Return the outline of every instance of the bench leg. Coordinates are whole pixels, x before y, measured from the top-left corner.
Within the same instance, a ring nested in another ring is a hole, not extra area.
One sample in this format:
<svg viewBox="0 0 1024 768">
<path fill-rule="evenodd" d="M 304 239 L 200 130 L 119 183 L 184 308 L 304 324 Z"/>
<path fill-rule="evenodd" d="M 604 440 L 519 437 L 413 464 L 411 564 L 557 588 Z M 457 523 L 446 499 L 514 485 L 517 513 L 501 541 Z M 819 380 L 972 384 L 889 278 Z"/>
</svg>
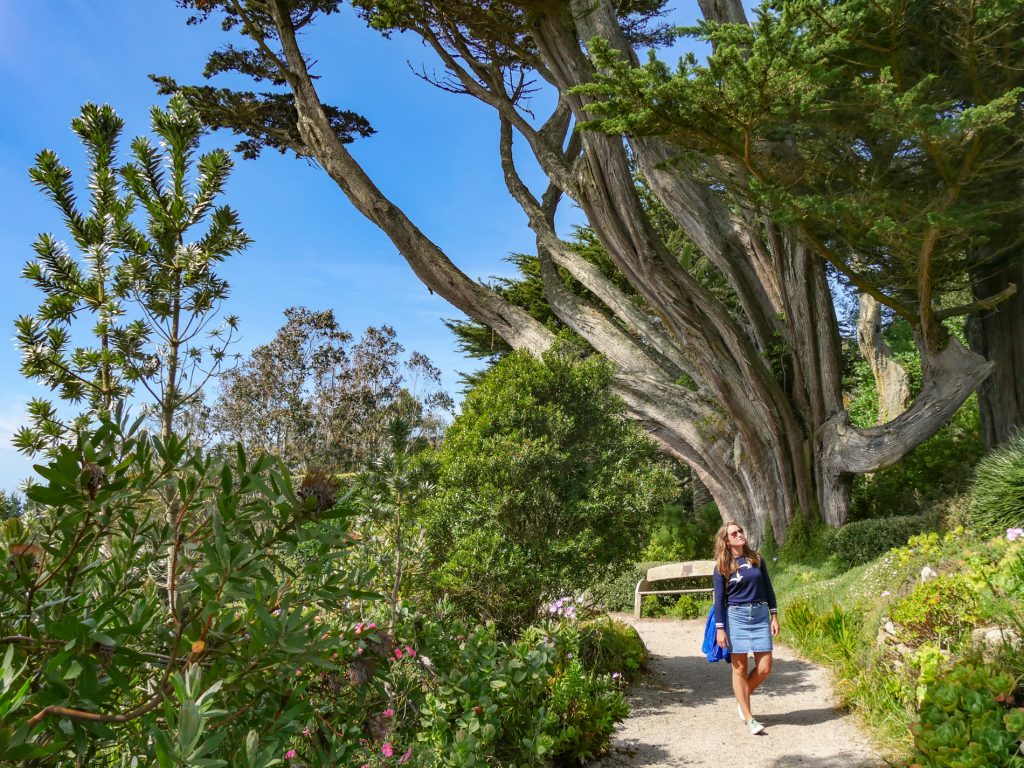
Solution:
<svg viewBox="0 0 1024 768">
<path fill-rule="evenodd" d="M 635 592 L 634 597 L 634 619 L 641 619 L 642 603 L 642 597 L 639 592 Z"/>
</svg>

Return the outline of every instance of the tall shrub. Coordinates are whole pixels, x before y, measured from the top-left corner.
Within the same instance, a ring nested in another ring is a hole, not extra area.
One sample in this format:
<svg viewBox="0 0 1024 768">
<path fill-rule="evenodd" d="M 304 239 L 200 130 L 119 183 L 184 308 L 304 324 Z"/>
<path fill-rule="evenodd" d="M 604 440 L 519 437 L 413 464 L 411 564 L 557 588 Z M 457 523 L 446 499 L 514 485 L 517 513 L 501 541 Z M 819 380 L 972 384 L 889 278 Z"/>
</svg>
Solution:
<svg viewBox="0 0 1024 768">
<path fill-rule="evenodd" d="M 468 614 L 494 620 L 503 630 L 515 630 L 531 622 L 546 599 L 581 591 L 638 558 L 654 514 L 677 494 L 676 480 L 647 437 L 632 423 L 623 418 L 623 403 L 608 390 L 612 369 L 597 356 L 580 361 L 559 346 L 539 359 L 525 352 L 512 353 L 496 365 L 468 395 L 440 450 L 438 488 L 430 504 L 427 524 L 435 584 Z"/>
<path fill-rule="evenodd" d="M 34 505 L 30 531 L 21 520 L 7 520 L 0 529 L 0 542 L 11 559 L 0 579 L 0 654 L 3 658 L 0 692 L 0 765 L 34 757 L 49 765 L 124 766 L 148 758 L 183 768 L 222 765 L 262 768 L 276 763 L 303 730 L 311 735 L 308 749 L 324 764 L 343 763 L 359 741 L 350 724 L 361 720 L 360 687 L 343 674 L 347 664 L 363 659 L 342 609 L 352 584 L 336 556 L 350 544 L 345 530 L 349 512 L 323 488 L 293 487 L 277 459 L 264 455 L 252 459 L 239 450 L 232 462 L 218 462 L 191 449 L 177 436 L 162 441 L 105 419 L 97 429 L 57 449 L 49 464 L 37 468 L 45 482 L 27 492 Z M 316 566 L 297 589 L 289 558 L 303 541 L 317 550 Z M 175 489 L 178 504 L 170 520 L 160 499 L 168 487 Z"/>
<path fill-rule="evenodd" d="M 1016 527 L 1024 527 L 1024 432 L 1019 432 L 1009 442 L 989 454 L 977 465 L 971 493 L 971 504 L 968 516 L 969 525 L 978 532 L 991 535 Z"/>
</svg>

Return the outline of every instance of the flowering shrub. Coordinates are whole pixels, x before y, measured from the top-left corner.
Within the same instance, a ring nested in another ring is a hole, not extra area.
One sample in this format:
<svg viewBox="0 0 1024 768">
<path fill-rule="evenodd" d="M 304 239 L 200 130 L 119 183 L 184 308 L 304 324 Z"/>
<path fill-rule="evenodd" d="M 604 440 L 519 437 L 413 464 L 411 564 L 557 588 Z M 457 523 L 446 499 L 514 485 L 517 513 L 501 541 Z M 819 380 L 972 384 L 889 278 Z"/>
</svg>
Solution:
<svg viewBox="0 0 1024 768">
<path fill-rule="evenodd" d="M 38 470 L 46 482 L 28 491 L 37 511 L 30 520 L 6 521 L 0 529 L 0 544 L 8 554 L 9 567 L 0 577 L 0 636 L 4 645 L 3 685 L 0 689 L 0 764 L 33 758 L 53 764 L 126 765 L 139 756 L 155 755 L 161 764 L 187 768 L 227 764 L 249 768 L 271 766 L 289 752 L 324 765 L 342 762 L 351 754 L 361 729 L 342 704 L 356 705 L 376 673 L 370 668 L 357 680 L 349 674 L 358 654 L 341 621 L 322 621 L 319 617 L 342 616 L 353 583 L 335 556 L 348 547 L 346 502 L 292 487 L 288 474 L 272 456 L 247 457 L 240 449 L 231 461 L 215 461 L 173 437 L 162 442 L 121 423 L 105 422 Z M 317 568 L 296 591 L 288 559 L 303 542 L 319 553 Z M 311 735 L 300 748 L 294 743 L 305 728 Z"/>
</svg>

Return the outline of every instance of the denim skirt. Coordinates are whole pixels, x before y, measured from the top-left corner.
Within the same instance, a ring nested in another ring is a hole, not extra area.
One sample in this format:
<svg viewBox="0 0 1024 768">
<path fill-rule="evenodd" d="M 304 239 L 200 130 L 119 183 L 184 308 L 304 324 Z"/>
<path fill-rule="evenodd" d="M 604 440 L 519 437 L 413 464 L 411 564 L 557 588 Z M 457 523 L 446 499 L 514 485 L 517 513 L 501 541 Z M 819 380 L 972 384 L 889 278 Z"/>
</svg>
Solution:
<svg viewBox="0 0 1024 768">
<path fill-rule="evenodd" d="M 767 603 L 753 603 L 741 605 L 729 605 L 727 612 L 728 627 L 727 631 L 731 653 L 750 653 L 769 652 L 773 650 L 773 641 L 770 629 L 770 612 Z"/>
</svg>

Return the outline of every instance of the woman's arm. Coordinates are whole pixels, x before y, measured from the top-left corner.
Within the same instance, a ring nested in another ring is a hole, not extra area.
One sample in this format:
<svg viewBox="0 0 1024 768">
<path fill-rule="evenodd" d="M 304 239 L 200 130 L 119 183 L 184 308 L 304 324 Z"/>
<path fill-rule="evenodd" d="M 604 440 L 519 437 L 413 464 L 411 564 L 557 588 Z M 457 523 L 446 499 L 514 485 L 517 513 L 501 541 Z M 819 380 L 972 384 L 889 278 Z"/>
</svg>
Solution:
<svg viewBox="0 0 1024 768">
<path fill-rule="evenodd" d="M 726 619 L 726 584 L 725 579 L 717 568 L 713 574 L 714 602 L 714 612 L 716 628 L 721 629 L 725 627 Z"/>
<path fill-rule="evenodd" d="M 776 595 L 771 581 L 766 562 L 762 555 L 760 569 L 765 590 L 766 600 L 769 606 L 770 611 L 774 616 L 778 612 Z"/>
</svg>

